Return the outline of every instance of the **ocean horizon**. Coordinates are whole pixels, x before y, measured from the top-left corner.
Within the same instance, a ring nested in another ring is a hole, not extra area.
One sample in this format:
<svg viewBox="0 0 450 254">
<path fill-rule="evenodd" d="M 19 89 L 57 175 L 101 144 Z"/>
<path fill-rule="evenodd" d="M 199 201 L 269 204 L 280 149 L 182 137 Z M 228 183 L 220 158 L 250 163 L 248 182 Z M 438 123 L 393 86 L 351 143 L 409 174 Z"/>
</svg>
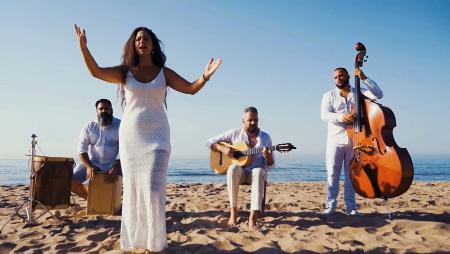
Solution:
<svg viewBox="0 0 450 254">
<path fill-rule="evenodd" d="M 311 182 L 326 181 L 326 172 L 324 159 L 318 156 L 311 156 L 303 159 L 296 158 L 290 159 L 277 157 L 277 164 L 276 168 L 269 171 L 268 182 Z M 171 159 L 169 163 L 167 182 L 170 183 L 226 183 L 226 176 L 217 174 L 212 171 L 209 166 L 209 160 L 201 159 Z M 414 181 L 450 181 L 450 156 L 435 155 L 413 156 L 414 172 Z M 29 180 L 29 160 L 25 158 L 23 159 L 0 159 L 0 185 L 7 185 L 28 184 Z"/>
</svg>

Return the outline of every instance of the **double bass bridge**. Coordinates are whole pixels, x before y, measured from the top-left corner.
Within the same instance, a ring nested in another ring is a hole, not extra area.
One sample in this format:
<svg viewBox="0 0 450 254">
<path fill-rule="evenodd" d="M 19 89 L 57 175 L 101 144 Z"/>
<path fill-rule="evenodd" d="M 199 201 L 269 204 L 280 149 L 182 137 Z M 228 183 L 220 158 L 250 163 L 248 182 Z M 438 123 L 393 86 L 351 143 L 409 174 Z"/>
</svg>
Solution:
<svg viewBox="0 0 450 254">
<path fill-rule="evenodd" d="M 376 150 L 374 146 L 368 145 L 358 145 L 354 147 L 353 150 L 360 152 L 361 152 L 368 154 L 373 154 L 375 150 Z"/>
</svg>

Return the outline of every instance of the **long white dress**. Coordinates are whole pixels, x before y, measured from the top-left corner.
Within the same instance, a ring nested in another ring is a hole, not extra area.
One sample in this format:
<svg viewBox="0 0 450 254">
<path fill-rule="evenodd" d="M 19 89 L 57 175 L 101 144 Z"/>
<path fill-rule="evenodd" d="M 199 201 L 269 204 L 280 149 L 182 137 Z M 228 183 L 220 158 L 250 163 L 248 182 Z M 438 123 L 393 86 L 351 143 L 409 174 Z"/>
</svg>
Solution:
<svg viewBox="0 0 450 254">
<path fill-rule="evenodd" d="M 165 212 L 166 188 L 166 181 L 168 162 L 170 154 L 170 130 L 165 108 L 165 96 L 167 88 L 163 68 L 153 81 L 146 83 L 142 83 L 136 80 L 130 72 L 128 72 L 124 88 L 126 105 L 124 110 L 119 133 L 119 150 L 123 175 L 123 198 L 120 243 L 123 250 L 134 248 L 143 248 L 153 251 L 161 251 L 167 247 Z"/>
</svg>

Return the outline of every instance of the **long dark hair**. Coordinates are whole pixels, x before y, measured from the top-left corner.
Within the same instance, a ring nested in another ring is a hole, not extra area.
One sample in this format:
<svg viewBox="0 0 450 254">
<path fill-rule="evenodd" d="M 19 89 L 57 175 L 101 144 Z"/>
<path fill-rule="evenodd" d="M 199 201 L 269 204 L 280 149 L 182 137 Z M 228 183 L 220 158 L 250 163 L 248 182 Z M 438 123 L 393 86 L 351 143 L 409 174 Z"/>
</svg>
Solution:
<svg viewBox="0 0 450 254">
<path fill-rule="evenodd" d="M 139 56 L 136 51 L 135 46 L 135 39 L 138 32 L 143 31 L 147 32 L 150 36 L 152 41 L 153 47 L 151 54 L 153 63 L 161 68 L 165 66 L 166 57 L 161 48 L 161 42 L 156 35 L 152 30 L 145 27 L 137 27 L 132 33 L 129 38 L 125 43 L 122 55 L 121 64 L 122 72 L 123 74 L 121 83 L 119 84 L 119 88 L 118 93 L 120 93 L 121 103 L 122 108 L 124 108 L 125 104 L 124 89 L 126 78 L 128 71 L 133 70 L 139 63 Z"/>
</svg>

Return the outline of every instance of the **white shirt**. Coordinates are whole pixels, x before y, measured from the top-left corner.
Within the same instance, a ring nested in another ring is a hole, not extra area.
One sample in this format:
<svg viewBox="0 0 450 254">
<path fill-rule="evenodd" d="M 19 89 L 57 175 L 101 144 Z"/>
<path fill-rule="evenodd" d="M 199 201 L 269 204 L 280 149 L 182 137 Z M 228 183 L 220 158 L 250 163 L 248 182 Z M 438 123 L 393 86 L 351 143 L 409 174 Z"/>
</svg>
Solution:
<svg viewBox="0 0 450 254">
<path fill-rule="evenodd" d="M 225 142 L 233 144 L 243 142 L 249 146 L 249 139 L 247 134 L 243 128 L 239 128 L 230 130 L 212 138 L 207 141 L 207 146 L 210 150 L 213 144 L 220 142 Z M 272 165 L 268 166 L 264 157 L 262 153 L 257 153 L 259 154 L 253 155 L 252 162 L 243 169 L 248 172 L 252 169 L 258 167 L 267 169 L 268 168 L 275 168 L 275 157 L 273 153 L 272 155 L 274 162 Z M 256 139 L 257 141 L 255 148 L 262 147 L 272 147 L 272 142 L 270 136 L 265 132 L 260 130 Z"/>
<path fill-rule="evenodd" d="M 321 106 L 321 120 L 328 122 L 328 129 L 327 144 L 348 145 L 350 142 L 347 132 L 347 124 L 343 120 L 344 114 L 351 112 L 354 106 L 354 87 L 349 87 L 351 88 L 347 98 L 341 96 L 341 90 L 336 87 L 336 88 L 327 92 L 323 96 Z M 361 93 L 365 96 L 373 100 L 383 98 L 383 93 L 376 83 L 368 78 L 362 82 L 367 85 L 367 89 L 361 87 Z"/>
<path fill-rule="evenodd" d="M 112 168 L 116 159 L 119 160 L 119 132 L 120 120 L 114 117 L 113 116 L 112 124 L 108 126 L 100 126 L 97 121 L 90 121 L 83 126 L 79 139 L 78 150 L 78 154 L 87 153 L 89 158 L 93 165 L 98 167 L 102 170 L 108 170 Z"/>
</svg>

